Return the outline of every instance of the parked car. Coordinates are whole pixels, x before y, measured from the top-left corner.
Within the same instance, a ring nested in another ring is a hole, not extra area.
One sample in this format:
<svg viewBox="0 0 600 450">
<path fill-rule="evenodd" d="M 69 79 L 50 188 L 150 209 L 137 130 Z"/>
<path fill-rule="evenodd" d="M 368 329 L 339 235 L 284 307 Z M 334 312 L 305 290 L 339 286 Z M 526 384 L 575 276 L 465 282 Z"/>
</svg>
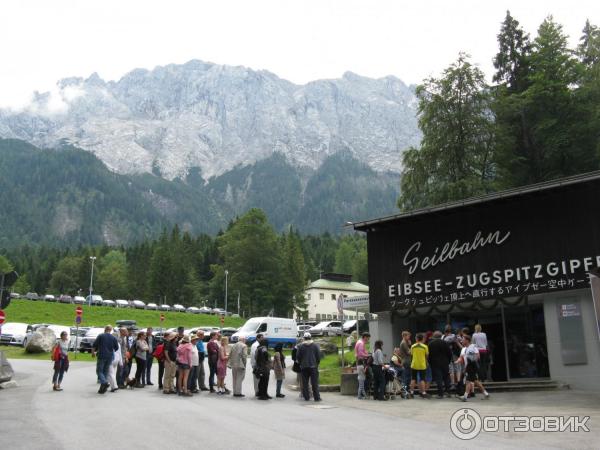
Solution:
<svg viewBox="0 0 600 450">
<path fill-rule="evenodd" d="M 256 340 L 256 336 L 259 332 L 268 339 L 269 346 L 274 346 L 278 343 L 291 346 L 295 345 L 297 340 L 297 325 L 294 319 L 271 317 L 258 317 L 251 318 L 235 333 L 231 336 L 231 342 L 237 342 L 240 337 L 245 337 L 247 343 L 251 343 Z"/>
<path fill-rule="evenodd" d="M 91 304 L 97 306 L 102 306 L 103 299 L 102 296 L 98 295 L 92 295 L 91 298 Z M 90 297 L 89 294 L 86 298 L 86 303 L 90 304 Z"/>
<path fill-rule="evenodd" d="M 79 348 L 79 344 L 82 339 L 90 328 L 91 327 L 71 327 L 70 332 L 70 336 L 69 350 L 75 351 L 74 350 Z"/>
<path fill-rule="evenodd" d="M 73 303 L 76 304 L 85 304 L 85 298 L 81 296 L 76 296 L 74 297 L 73 298 Z"/>
<path fill-rule="evenodd" d="M 10 294 L 10 298 L 13 299 L 17 299 L 21 298 L 21 295 L 19 293 L 13 292 L 11 293 Z"/>
<path fill-rule="evenodd" d="M 186 310 L 187 309 L 183 306 L 179 304 L 175 304 L 172 309 L 173 311 L 180 312 L 185 312 Z"/>
<path fill-rule="evenodd" d="M 158 306 L 154 303 L 149 303 L 146 305 L 146 309 L 149 310 L 157 310 L 158 308 Z"/>
<path fill-rule="evenodd" d="M 205 334 L 203 341 L 207 343 L 210 339 L 210 333 L 214 331 L 220 331 L 218 327 L 202 326 L 198 327 L 196 327 L 189 330 L 189 333 L 196 334 L 198 330 L 203 330 Z"/>
<path fill-rule="evenodd" d="M 145 309 L 145 305 L 146 306 L 144 302 L 140 300 L 133 300 L 131 303 L 132 307 L 136 309 Z"/>
<path fill-rule="evenodd" d="M 0 336 L 0 344 L 9 345 L 25 346 L 27 342 L 27 334 L 32 332 L 33 328 L 31 324 L 13 322 L 3 323 Z"/>
<path fill-rule="evenodd" d="M 46 294 L 45 296 L 44 294 L 43 300 L 47 302 L 56 302 L 57 300 L 55 296 L 50 294 Z"/>
<path fill-rule="evenodd" d="M 196 307 L 192 306 L 190 308 L 189 306 L 186 310 L 187 313 L 198 314 L 200 314 L 200 309 Z"/>
<path fill-rule="evenodd" d="M 37 293 L 33 292 L 28 292 L 25 296 L 26 300 L 27 299 L 36 301 L 39 300 L 39 296 Z"/>
<path fill-rule="evenodd" d="M 93 345 L 98 335 L 104 332 L 104 328 L 93 327 L 88 330 L 85 335 L 81 340 L 79 346 L 79 351 L 83 353 L 92 351 Z"/>
<path fill-rule="evenodd" d="M 229 327 L 225 327 L 220 329 L 220 334 L 223 336 L 230 338 L 239 330 L 236 328 Z"/>
<path fill-rule="evenodd" d="M 356 328 L 357 320 L 348 320 L 344 322 L 342 326 L 342 329 L 344 333 L 348 334 L 352 332 L 357 329 Z"/>
<path fill-rule="evenodd" d="M 131 330 L 137 330 L 137 321 L 135 320 L 116 320 L 115 324 L 117 328 L 122 327 L 124 327 Z"/>
<path fill-rule="evenodd" d="M 212 309 L 205 306 L 201 307 L 200 306 L 199 310 L 201 314 L 211 314 Z"/>
<path fill-rule="evenodd" d="M 69 295 L 67 295 L 63 294 L 62 296 L 61 294 L 58 300 L 61 303 L 67 303 L 69 304 L 73 302 L 73 298 Z"/>
<path fill-rule="evenodd" d="M 121 308 L 127 308 L 129 307 L 129 303 L 127 300 L 119 299 L 117 300 L 116 301 L 115 299 L 116 307 Z"/>
<path fill-rule="evenodd" d="M 116 307 L 116 302 L 112 300 L 108 299 L 104 300 L 103 299 L 102 304 L 103 306 L 112 307 Z"/>
<path fill-rule="evenodd" d="M 166 304 L 163 304 L 159 306 L 158 309 L 162 311 L 170 311 L 172 309 L 170 305 Z"/>
<path fill-rule="evenodd" d="M 312 328 L 312 326 L 310 325 L 299 325 L 297 326 L 298 330 L 298 334 L 297 332 L 298 337 L 302 337 L 304 333 Z"/>
<path fill-rule="evenodd" d="M 325 321 L 319 323 L 307 331 L 313 336 L 334 336 L 343 334 L 341 329 L 342 323 L 339 321 Z"/>
</svg>

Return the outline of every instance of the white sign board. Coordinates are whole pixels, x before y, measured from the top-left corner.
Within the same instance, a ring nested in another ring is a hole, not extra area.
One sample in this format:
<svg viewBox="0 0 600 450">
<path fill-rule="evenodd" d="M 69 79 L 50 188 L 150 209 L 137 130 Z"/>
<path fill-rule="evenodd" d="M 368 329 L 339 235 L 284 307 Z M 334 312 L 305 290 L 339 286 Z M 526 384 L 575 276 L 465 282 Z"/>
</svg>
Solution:
<svg viewBox="0 0 600 450">
<path fill-rule="evenodd" d="M 344 298 L 343 303 L 343 308 L 352 310 L 359 309 L 367 311 L 369 310 L 369 295 L 362 295 L 364 296 L 359 296 Z"/>
</svg>

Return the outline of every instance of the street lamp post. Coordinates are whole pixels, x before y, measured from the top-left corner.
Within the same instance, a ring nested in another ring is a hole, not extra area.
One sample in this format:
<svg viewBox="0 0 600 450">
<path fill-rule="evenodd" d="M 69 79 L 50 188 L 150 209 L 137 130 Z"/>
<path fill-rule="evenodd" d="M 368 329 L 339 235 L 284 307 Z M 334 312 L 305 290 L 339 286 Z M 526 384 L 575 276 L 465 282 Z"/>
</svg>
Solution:
<svg viewBox="0 0 600 450">
<path fill-rule="evenodd" d="M 238 289 L 237 294 L 238 294 L 237 299 L 237 311 L 238 317 L 240 314 L 240 292 Z"/>
<path fill-rule="evenodd" d="M 225 277 L 225 297 L 224 308 L 226 313 L 227 313 L 228 291 L 228 270 L 226 270 L 224 271 Z"/>
<path fill-rule="evenodd" d="M 91 275 L 90 279 L 89 296 L 89 303 L 90 307 L 92 305 L 93 285 L 94 261 L 95 263 L 96 257 L 94 256 L 90 256 L 91 264 Z"/>
</svg>

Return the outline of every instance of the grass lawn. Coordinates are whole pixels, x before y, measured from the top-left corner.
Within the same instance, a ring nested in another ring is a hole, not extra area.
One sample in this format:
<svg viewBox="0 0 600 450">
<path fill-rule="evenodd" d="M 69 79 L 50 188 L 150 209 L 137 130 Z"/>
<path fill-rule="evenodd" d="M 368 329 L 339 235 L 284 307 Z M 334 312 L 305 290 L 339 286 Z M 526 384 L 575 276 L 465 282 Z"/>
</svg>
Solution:
<svg viewBox="0 0 600 450">
<path fill-rule="evenodd" d="M 10 346 L 6 346 L 2 345 L 4 346 L 0 346 L 0 351 L 4 352 L 5 356 L 9 359 L 24 359 L 43 360 L 48 361 L 49 365 L 52 364 L 50 352 L 46 353 L 26 353 L 22 347 Z M 77 353 L 77 355 L 73 352 L 69 352 L 69 359 L 72 361 L 95 361 L 95 359 L 91 357 L 91 353 Z"/>
<path fill-rule="evenodd" d="M 188 328 L 200 326 L 221 326 L 220 317 L 202 314 L 196 315 L 187 313 L 171 312 L 162 312 L 166 318 L 161 324 L 160 319 L 161 312 L 156 311 L 138 310 L 126 308 L 116 308 L 100 306 L 92 306 L 82 305 L 83 313 L 81 326 L 104 326 L 108 324 L 114 325 L 116 320 L 136 320 L 139 327 L 144 328 L 150 326 L 168 328 L 182 326 Z M 5 310 L 6 322 L 43 323 L 70 326 L 75 326 L 75 311 L 76 305 L 70 304 L 50 303 L 41 301 L 19 300 L 12 300 L 10 306 Z M 237 328 L 244 324 L 246 319 L 225 317 L 223 326 Z"/>
<path fill-rule="evenodd" d="M 319 384 L 324 385 L 336 385 L 340 384 L 341 378 L 341 355 L 332 354 L 327 356 L 320 362 Z M 346 367 L 354 363 L 355 359 L 354 354 L 352 352 L 344 354 L 345 364 Z"/>
</svg>

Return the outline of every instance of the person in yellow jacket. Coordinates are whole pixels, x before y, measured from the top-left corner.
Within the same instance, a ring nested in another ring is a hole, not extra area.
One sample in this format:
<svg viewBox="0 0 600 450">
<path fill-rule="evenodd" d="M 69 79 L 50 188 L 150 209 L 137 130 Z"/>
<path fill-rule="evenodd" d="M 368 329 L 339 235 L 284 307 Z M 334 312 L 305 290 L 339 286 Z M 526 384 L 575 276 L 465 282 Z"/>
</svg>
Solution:
<svg viewBox="0 0 600 450">
<path fill-rule="evenodd" d="M 427 345 L 423 343 L 423 334 L 419 332 L 416 336 L 416 343 L 411 346 L 411 373 L 410 398 L 414 398 L 414 389 L 420 374 L 420 380 L 419 385 L 421 397 L 428 399 L 429 395 L 426 390 L 426 386 L 425 382 L 426 378 L 426 371 L 428 362 L 429 350 Z"/>
</svg>

